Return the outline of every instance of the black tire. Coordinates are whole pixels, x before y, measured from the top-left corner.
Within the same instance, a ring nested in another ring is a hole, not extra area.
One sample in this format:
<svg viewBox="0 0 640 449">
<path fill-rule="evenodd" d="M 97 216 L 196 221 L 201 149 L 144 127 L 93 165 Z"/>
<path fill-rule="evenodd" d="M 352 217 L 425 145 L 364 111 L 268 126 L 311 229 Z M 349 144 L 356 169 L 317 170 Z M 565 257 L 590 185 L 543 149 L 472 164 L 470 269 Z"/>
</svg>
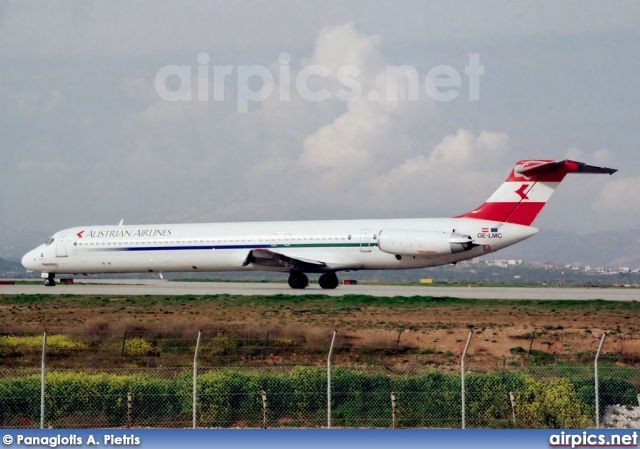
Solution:
<svg viewBox="0 0 640 449">
<path fill-rule="evenodd" d="M 56 285 L 55 280 L 52 278 L 47 277 L 47 278 L 44 279 L 44 285 L 48 287 L 52 287 Z"/>
<path fill-rule="evenodd" d="M 309 282 L 308 277 L 304 273 L 296 272 L 295 273 L 291 273 L 288 279 L 288 283 L 291 288 L 296 289 L 303 289 L 307 287 Z"/>
<path fill-rule="evenodd" d="M 321 288 L 326 289 L 335 289 L 339 284 L 339 279 L 335 273 L 326 273 L 321 275 L 318 282 Z"/>
</svg>

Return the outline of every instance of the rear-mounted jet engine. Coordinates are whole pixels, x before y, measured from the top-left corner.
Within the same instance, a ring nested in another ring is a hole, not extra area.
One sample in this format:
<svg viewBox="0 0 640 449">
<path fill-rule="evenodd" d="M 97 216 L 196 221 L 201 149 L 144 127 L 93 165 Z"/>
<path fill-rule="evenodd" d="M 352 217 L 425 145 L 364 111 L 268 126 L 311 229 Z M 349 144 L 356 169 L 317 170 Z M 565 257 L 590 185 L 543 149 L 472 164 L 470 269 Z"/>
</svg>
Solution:
<svg viewBox="0 0 640 449">
<path fill-rule="evenodd" d="M 471 250 L 474 246 L 471 236 L 450 232 L 434 231 L 385 229 L 379 232 L 379 249 L 384 252 L 397 255 L 442 255 L 453 254 Z"/>
</svg>

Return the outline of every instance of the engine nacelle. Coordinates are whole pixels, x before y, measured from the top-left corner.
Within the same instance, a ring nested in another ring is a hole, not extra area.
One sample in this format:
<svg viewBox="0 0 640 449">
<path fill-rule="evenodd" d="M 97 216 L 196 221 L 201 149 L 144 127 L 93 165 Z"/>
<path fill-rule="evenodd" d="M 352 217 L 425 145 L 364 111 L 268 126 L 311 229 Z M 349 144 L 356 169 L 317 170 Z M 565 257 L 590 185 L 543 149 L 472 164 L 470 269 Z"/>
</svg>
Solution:
<svg viewBox="0 0 640 449">
<path fill-rule="evenodd" d="M 434 231 L 385 229 L 380 231 L 378 243 L 379 249 L 384 252 L 397 255 L 445 255 L 458 253 L 472 249 L 474 247 L 471 236 L 450 232 Z"/>
</svg>

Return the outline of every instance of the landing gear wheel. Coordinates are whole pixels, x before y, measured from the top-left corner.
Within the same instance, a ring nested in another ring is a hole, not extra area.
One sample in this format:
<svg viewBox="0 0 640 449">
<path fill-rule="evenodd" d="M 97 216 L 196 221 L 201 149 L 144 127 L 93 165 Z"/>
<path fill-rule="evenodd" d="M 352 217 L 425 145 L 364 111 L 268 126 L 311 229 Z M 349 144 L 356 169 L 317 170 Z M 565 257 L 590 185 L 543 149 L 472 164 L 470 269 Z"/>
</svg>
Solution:
<svg viewBox="0 0 640 449">
<path fill-rule="evenodd" d="M 307 287 L 309 282 L 308 277 L 304 273 L 298 272 L 292 272 L 288 279 L 288 283 L 291 288 L 296 289 L 303 289 Z"/>
<path fill-rule="evenodd" d="M 338 278 L 335 273 L 326 273 L 322 275 L 321 275 L 318 282 L 319 282 L 320 287 L 324 289 L 334 289 L 338 286 L 339 282 Z"/>
<path fill-rule="evenodd" d="M 44 279 L 44 286 L 51 287 L 56 285 L 55 281 L 52 275 Z"/>
</svg>

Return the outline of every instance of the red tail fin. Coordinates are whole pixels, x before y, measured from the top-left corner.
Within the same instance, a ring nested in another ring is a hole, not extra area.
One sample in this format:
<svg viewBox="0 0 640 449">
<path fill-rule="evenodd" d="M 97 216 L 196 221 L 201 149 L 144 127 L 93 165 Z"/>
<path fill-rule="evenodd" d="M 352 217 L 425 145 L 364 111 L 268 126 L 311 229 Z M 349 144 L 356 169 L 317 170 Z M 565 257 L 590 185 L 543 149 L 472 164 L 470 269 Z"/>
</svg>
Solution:
<svg viewBox="0 0 640 449">
<path fill-rule="evenodd" d="M 602 173 L 611 174 L 616 173 L 616 169 L 586 165 L 585 163 L 567 160 L 560 161 L 540 160 L 524 160 L 517 163 L 506 180 L 485 203 L 479 207 L 455 218 L 472 218 L 502 222 L 530 225 L 535 219 L 553 193 L 558 185 L 568 173 L 576 172 L 581 173 Z"/>
</svg>

